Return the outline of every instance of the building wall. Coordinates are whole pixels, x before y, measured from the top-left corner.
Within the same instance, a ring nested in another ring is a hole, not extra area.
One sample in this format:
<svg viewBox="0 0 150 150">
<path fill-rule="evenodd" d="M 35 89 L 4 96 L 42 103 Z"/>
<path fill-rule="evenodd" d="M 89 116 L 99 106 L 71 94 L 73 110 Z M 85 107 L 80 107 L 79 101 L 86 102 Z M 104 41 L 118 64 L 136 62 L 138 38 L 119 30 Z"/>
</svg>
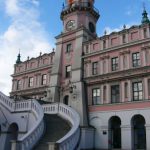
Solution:
<svg viewBox="0 0 150 150">
<path fill-rule="evenodd" d="M 133 149 L 133 140 L 134 134 L 133 136 L 132 118 L 135 116 L 139 115 L 143 116 L 146 122 L 145 126 L 146 130 L 146 139 L 147 149 L 150 149 L 150 143 L 149 145 L 150 135 L 150 130 L 149 132 L 150 126 L 150 122 L 149 115 L 150 111 L 149 109 L 150 103 L 148 102 L 147 104 L 145 101 L 145 104 L 139 103 L 135 104 L 138 106 L 133 108 L 132 104 L 126 104 L 128 105 L 127 107 L 129 108 L 125 108 L 125 106 L 119 105 L 119 104 L 115 106 L 116 105 L 111 105 L 99 108 L 96 108 L 95 106 L 95 110 L 91 108 L 88 110 L 90 110 L 90 114 L 89 118 L 90 122 L 90 125 L 94 126 L 96 130 L 95 133 L 95 144 L 94 142 L 95 148 L 104 149 L 108 149 L 111 145 L 110 131 L 109 122 L 112 117 L 119 117 L 121 120 L 121 149 L 125 150 L 129 150 Z"/>
<path fill-rule="evenodd" d="M 53 52 L 51 53 L 38 56 L 40 57 L 28 59 L 27 61 L 19 63 L 20 64 L 15 64 L 14 74 L 11 76 L 13 77 L 12 92 L 9 94 L 12 96 L 18 95 L 30 98 L 34 98 L 39 99 L 44 98 L 48 89 L 48 85 L 50 84 L 51 71 L 53 64 L 53 60 L 55 53 Z M 31 84 L 29 83 L 31 79 L 29 78 L 33 78 L 32 81 L 33 83 Z M 44 75 L 46 76 L 44 79 Z M 44 80 L 46 81 L 43 81 Z"/>
<path fill-rule="evenodd" d="M 146 141 L 146 148 L 150 149 L 149 139 L 150 135 L 149 129 L 150 129 L 149 109 L 150 103 L 149 98 L 150 100 L 150 42 L 150 28 L 149 24 L 139 26 L 135 26 L 128 29 L 123 29 L 122 31 L 110 34 L 97 39 L 90 42 L 84 43 L 83 47 L 84 49 L 84 54 L 83 58 L 84 62 L 84 79 L 86 84 L 87 94 L 87 98 L 89 110 L 89 123 L 96 129 L 95 134 L 95 148 L 104 149 L 111 148 L 112 141 L 110 133 L 110 119 L 113 117 L 119 117 L 121 121 L 121 149 L 125 150 L 134 149 L 134 135 L 133 131 L 132 120 L 134 116 L 141 116 L 145 119 Z M 142 87 L 142 99 L 135 100 L 133 84 L 141 81 Z M 114 102 L 112 99 L 112 85 L 119 85 L 119 100 Z M 100 89 L 100 94 L 98 96 L 99 103 L 94 103 L 94 89 Z M 134 61 L 133 56 L 135 53 L 139 53 L 139 62 L 137 66 L 134 66 L 133 61 Z M 118 57 L 118 65 L 116 70 L 113 70 L 113 64 L 112 59 Z M 97 61 L 96 69 L 96 73 L 93 73 L 94 68 L 93 64 Z M 126 34 L 126 42 L 122 41 L 123 34 Z M 104 39 L 106 43 L 105 48 L 103 44 Z M 144 33 L 145 28 L 147 32 L 145 37 Z"/>
<path fill-rule="evenodd" d="M 126 29 L 126 27 L 122 30 L 118 32 L 113 32 L 110 34 L 105 33 L 105 35 L 99 38 L 96 36 L 96 32 L 90 34 L 89 23 L 93 22 L 95 26 L 98 18 L 99 18 L 99 14 L 93 10 L 87 11 L 80 10 L 74 11 L 75 9 L 66 10 L 73 6 L 72 2 L 67 9 L 63 10 L 61 14 L 61 19 L 63 20 L 64 30 L 60 35 L 56 37 L 57 41 L 56 46 L 56 54 L 52 53 L 40 56 L 15 65 L 15 71 L 13 75 L 13 85 L 11 94 L 12 96 L 17 95 L 33 97 L 38 99 L 45 97 L 45 93 L 49 93 L 48 97 L 51 102 L 55 102 L 59 101 L 64 103 L 65 96 L 69 97 L 67 104 L 76 110 L 80 114 L 81 120 L 81 126 L 88 126 L 86 115 L 87 117 L 89 112 L 89 124 L 95 127 L 95 148 L 106 149 L 110 148 L 111 143 L 109 122 L 111 118 L 116 116 L 120 118 L 121 122 L 121 148 L 125 150 L 133 149 L 133 138 L 132 118 L 137 115 L 143 116 L 145 121 L 147 149 L 150 149 L 150 144 L 147 142 L 150 141 L 150 121 L 149 117 L 150 109 L 149 111 L 150 103 L 150 52 L 150 24 L 144 24 Z M 141 92 L 142 96 L 136 100 L 135 99 L 134 83 L 141 83 Z M 117 101 L 112 101 L 113 98 L 112 93 L 112 88 L 114 85 L 118 85 L 119 89 L 118 88 L 119 97 Z M 67 24 L 71 20 L 75 21 L 74 29 L 73 27 L 71 31 L 66 28 Z M 41 83 L 41 78 L 43 74 L 47 74 L 47 82 L 43 86 Z M 100 90 L 96 97 L 99 102 L 93 102 L 95 97 L 93 92 L 95 88 Z M 70 76 L 66 77 L 66 66 L 71 65 Z M 29 87 L 29 78 L 34 77 L 33 86 Z M 17 84 L 21 79 L 21 84 L 18 90 Z M 71 49 L 67 51 L 68 44 L 71 44 Z M 87 106 L 88 104 L 88 111 L 86 111 Z"/>
<path fill-rule="evenodd" d="M 150 43 L 149 37 L 145 38 L 140 37 L 140 39 L 135 41 L 134 43 L 130 42 L 121 45 L 121 47 L 118 45 L 114 47 L 92 52 L 91 48 L 87 49 L 91 52 L 86 53 L 83 57 L 84 61 L 84 79 L 86 83 L 87 86 L 88 100 L 90 106 L 92 103 L 92 89 L 96 88 L 100 88 L 101 92 L 101 103 L 110 103 L 111 102 L 110 98 L 111 94 L 110 86 L 117 84 L 120 86 L 120 102 L 131 101 L 133 96 L 132 95 L 132 83 L 136 82 L 141 81 L 143 86 L 143 97 L 145 100 L 149 99 L 149 82 L 150 62 L 149 58 L 150 56 L 149 48 L 150 49 L 149 41 Z M 137 66 L 134 66 L 133 61 L 133 56 L 135 53 L 139 53 L 139 62 Z M 116 70 L 112 70 L 113 66 L 112 61 L 113 58 L 118 58 L 117 68 Z M 107 98 L 106 102 L 102 99 L 104 99 L 103 90 L 106 85 L 107 94 Z M 129 89 L 129 93 L 125 98 L 125 83 L 126 83 Z M 93 74 L 93 63 L 94 63 L 97 62 L 96 73 Z M 149 26 L 145 26 L 141 29 L 137 28 L 137 32 L 143 31 L 143 28 L 149 29 Z M 91 47 L 94 47 L 95 43 L 93 40 L 93 46 Z M 130 36 L 130 31 L 133 28 L 129 29 L 129 34 Z M 86 47 L 87 43 L 84 45 L 84 49 Z M 110 40 L 111 38 L 111 34 L 109 38 Z M 96 40 L 96 43 L 98 43 L 98 40 Z M 99 47 L 97 44 L 97 48 Z"/>
</svg>

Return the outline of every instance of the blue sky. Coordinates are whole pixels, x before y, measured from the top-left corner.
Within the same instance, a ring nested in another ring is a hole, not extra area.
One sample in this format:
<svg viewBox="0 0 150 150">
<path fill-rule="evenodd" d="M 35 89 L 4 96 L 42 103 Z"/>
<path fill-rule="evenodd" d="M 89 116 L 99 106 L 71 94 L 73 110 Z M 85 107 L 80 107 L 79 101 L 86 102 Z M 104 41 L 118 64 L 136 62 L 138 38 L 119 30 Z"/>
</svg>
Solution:
<svg viewBox="0 0 150 150">
<path fill-rule="evenodd" d="M 0 90 L 6 94 L 8 94 L 11 90 L 11 78 L 10 76 L 13 72 L 13 66 L 15 62 L 19 49 L 21 50 L 22 60 L 26 60 L 27 56 L 34 57 L 38 56 L 40 52 L 44 53 L 46 52 L 50 52 L 53 47 L 55 47 L 55 36 L 59 34 L 62 30 L 62 23 L 60 19 L 60 13 L 62 9 L 62 4 L 64 0 L 0 0 L 0 71 Z M 143 6 L 144 2 L 148 13 L 150 13 L 150 0 L 95 0 L 95 6 L 99 11 L 101 16 L 97 24 L 97 30 L 98 36 L 103 35 L 105 28 L 109 32 L 116 30 L 121 30 L 123 25 L 126 24 L 128 27 L 134 24 L 140 24 L 142 16 Z"/>
<path fill-rule="evenodd" d="M 146 8 L 149 13 L 150 11 L 150 0 L 95 0 L 95 7 L 99 10 L 101 17 L 98 22 L 97 27 L 98 34 L 101 35 L 106 27 L 108 27 L 112 29 L 119 28 L 125 24 L 130 25 L 135 24 L 139 24 L 141 20 L 141 14 L 143 10 L 143 3 L 145 3 Z M 45 27 L 47 31 L 55 36 L 55 35 L 59 34 L 62 28 L 62 24 L 60 18 L 59 18 L 62 7 L 63 0 L 59 0 L 55 1 L 55 7 L 52 3 L 53 0 L 43 0 L 41 3 L 41 21 L 45 23 Z"/>
</svg>

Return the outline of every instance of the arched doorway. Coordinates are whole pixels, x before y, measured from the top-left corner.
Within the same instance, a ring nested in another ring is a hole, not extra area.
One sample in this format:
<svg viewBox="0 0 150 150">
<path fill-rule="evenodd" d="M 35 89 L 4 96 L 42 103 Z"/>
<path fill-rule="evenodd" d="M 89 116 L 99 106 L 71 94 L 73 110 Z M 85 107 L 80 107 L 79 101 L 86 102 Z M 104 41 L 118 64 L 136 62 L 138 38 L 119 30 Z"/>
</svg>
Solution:
<svg viewBox="0 0 150 150">
<path fill-rule="evenodd" d="M 132 120 L 131 124 L 132 122 L 132 134 L 133 140 L 132 138 L 133 143 L 132 141 L 133 145 L 133 149 L 142 149 L 142 150 L 146 149 L 146 135 L 145 124 L 145 120 L 143 116 L 139 115 L 135 115 L 132 119 L 131 122 Z"/>
<path fill-rule="evenodd" d="M 63 103 L 67 105 L 69 104 L 69 97 L 70 96 L 66 95 L 63 100 Z"/>
<path fill-rule="evenodd" d="M 110 130 L 109 135 L 109 148 L 112 149 L 121 149 L 121 121 L 119 117 L 115 116 L 114 116 L 110 118 L 109 123 L 109 132 Z"/>
<path fill-rule="evenodd" d="M 13 123 L 9 126 L 7 135 L 5 145 L 5 150 L 7 150 L 11 149 L 11 141 L 13 140 L 17 140 L 18 136 L 18 133 L 19 129 L 17 124 L 15 123 Z"/>
</svg>

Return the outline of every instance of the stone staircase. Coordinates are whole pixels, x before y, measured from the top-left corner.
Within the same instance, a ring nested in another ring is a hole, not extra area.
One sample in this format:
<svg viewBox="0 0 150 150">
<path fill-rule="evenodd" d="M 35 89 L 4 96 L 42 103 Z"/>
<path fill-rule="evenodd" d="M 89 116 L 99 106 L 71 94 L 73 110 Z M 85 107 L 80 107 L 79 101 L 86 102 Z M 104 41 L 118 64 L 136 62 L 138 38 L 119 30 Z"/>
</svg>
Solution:
<svg viewBox="0 0 150 150">
<path fill-rule="evenodd" d="M 66 135 L 66 133 L 68 133 L 71 128 L 68 122 L 65 120 L 61 118 L 57 115 L 46 114 L 44 115 L 45 129 L 45 133 L 39 142 L 33 150 L 48 150 L 49 148 L 49 144 L 47 143 L 54 143 Z"/>
</svg>

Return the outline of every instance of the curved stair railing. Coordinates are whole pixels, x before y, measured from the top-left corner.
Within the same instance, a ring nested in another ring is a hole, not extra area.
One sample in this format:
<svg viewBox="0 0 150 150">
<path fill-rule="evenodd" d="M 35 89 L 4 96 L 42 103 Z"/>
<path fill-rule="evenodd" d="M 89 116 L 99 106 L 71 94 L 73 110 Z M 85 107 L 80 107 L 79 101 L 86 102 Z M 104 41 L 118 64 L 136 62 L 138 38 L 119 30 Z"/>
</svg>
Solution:
<svg viewBox="0 0 150 150">
<path fill-rule="evenodd" d="M 12 149 L 13 150 L 31 150 L 36 144 L 39 140 L 43 134 L 44 130 L 44 123 L 43 119 L 44 115 L 42 107 L 36 100 L 27 100 L 29 101 L 25 101 L 16 103 L 16 112 L 19 111 L 21 111 L 24 107 L 24 110 L 30 109 L 31 112 L 34 113 L 35 116 L 37 121 L 36 122 L 33 126 L 23 137 L 16 141 L 16 142 L 12 144 Z M 13 146 L 13 144 L 15 145 L 16 146 Z M 13 147 L 14 147 L 15 147 L 14 149 Z"/>
<path fill-rule="evenodd" d="M 0 104 L 4 106 L 6 108 L 11 112 L 16 112 L 29 111 L 33 113 L 36 118 L 36 122 L 30 130 L 22 137 L 18 140 L 17 141 L 13 141 L 12 144 L 11 150 L 31 150 L 33 147 L 41 137 L 44 131 L 44 124 L 43 117 L 44 115 L 42 107 L 36 100 L 18 101 L 17 102 L 4 95 L 4 94 L 0 92 Z"/>
<path fill-rule="evenodd" d="M 0 92 L 0 104 L 4 106 L 6 108 L 11 112 L 31 111 L 34 115 L 36 118 L 36 124 L 34 124 L 33 128 L 30 129 L 23 137 L 16 141 L 13 141 L 12 144 L 11 150 L 30 150 L 34 147 L 41 137 L 44 131 L 44 123 L 43 119 L 44 113 L 51 114 L 57 114 L 61 117 L 68 121 L 71 125 L 71 129 L 64 137 L 57 141 L 54 145 L 50 145 L 49 148 L 51 147 L 51 149 L 68 150 L 72 150 L 76 149 L 80 139 L 80 128 L 79 126 L 80 122 L 80 118 L 77 112 L 70 107 L 67 106 L 63 104 L 59 103 L 52 104 L 48 104 L 41 106 L 36 100 L 20 101 L 17 102 L 4 95 L 4 94 Z M 43 106 L 43 110 L 42 108 Z"/>
<path fill-rule="evenodd" d="M 43 107 L 44 113 L 49 114 L 57 114 L 66 120 L 71 124 L 71 129 L 64 137 L 57 141 L 54 145 L 50 145 L 49 148 L 54 149 L 54 148 L 60 150 L 74 150 L 76 147 L 80 139 L 80 128 L 79 126 L 80 122 L 80 118 L 77 112 L 72 109 L 72 108 L 60 103 L 54 103 L 56 104 L 51 104 L 43 105 Z"/>
</svg>

